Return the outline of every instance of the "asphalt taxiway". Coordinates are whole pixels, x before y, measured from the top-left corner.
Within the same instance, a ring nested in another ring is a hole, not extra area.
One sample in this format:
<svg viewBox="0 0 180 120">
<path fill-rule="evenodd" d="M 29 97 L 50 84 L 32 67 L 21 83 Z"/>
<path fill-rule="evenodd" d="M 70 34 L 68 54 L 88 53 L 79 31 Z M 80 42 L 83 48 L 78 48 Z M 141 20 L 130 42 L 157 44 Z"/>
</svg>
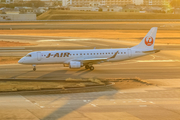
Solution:
<svg viewBox="0 0 180 120">
<path fill-rule="evenodd" d="M 20 119 L 29 120 L 27 119 L 36 120 L 98 120 L 105 120 L 103 119 L 112 120 L 155 120 L 153 119 L 162 120 L 179 120 L 180 116 L 180 100 L 179 79 L 170 79 L 166 80 L 160 80 L 158 81 L 166 84 L 162 85 L 158 84 L 150 86 L 135 86 L 135 83 L 127 82 L 126 84 L 122 82 L 123 86 L 128 87 L 125 89 L 122 88 L 118 89 L 112 87 L 114 86 L 104 87 L 104 89 L 91 88 L 87 93 L 81 88 L 77 94 L 75 89 L 74 91 L 63 93 L 57 90 L 51 91 L 37 91 L 9 93 L 9 92 L 4 93 L 0 93 L 0 119 L 4 120 L 15 119 L 19 120 Z M 168 81 L 175 82 L 173 83 L 167 85 Z M 129 85 L 134 86 L 133 88 L 128 88 Z M 154 80 L 149 80 L 150 82 Z"/>
<path fill-rule="evenodd" d="M 103 119 L 112 120 L 152 120 L 156 119 L 161 120 L 179 120 L 180 116 L 180 67 L 180 51 L 178 45 L 172 45 L 170 46 L 157 44 L 155 48 L 162 48 L 161 52 L 154 54 L 126 61 L 111 63 L 106 63 L 94 65 L 95 69 L 94 71 L 85 70 L 85 68 L 77 69 L 71 69 L 64 67 L 61 65 L 41 65 L 37 66 L 37 71 L 33 71 L 30 65 L 11 64 L 5 65 L 0 65 L 0 77 L 6 79 L 33 79 L 44 80 L 48 79 L 57 80 L 63 80 L 69 78 L 133 78 L 137 77 L 148 82 L 152 83 L 152 85 L 148 86 L 139 85 L 132 88 L 127 88 L 131 84 L 128 80 L 126 84 L 122 83 L 126 88 L 121 88 L 117 89 L 112 86 L 106 87 L 102 90 L 95 89 L 91 92 L 83 92 L 77 93 L 73 92 L 69 94 L 63 94 L 58 91 L 38 91 L 30 92 L 0 93 L 0 119 L 4 120 L 15 119 L 47 120 L 56 120 L 61 119 L 72 120 L 105 120 Z M 36 39 L 33 41 L 39 45 L 39 50 L 51 49 L 58 44 L 59 50 L 65 43 L 67 48 L 71 49 L 71 47 L 78 48 L 91 49 L 96 43 L 96 47 L 101 48 L 112 48 L 120 46 L 129 47 L 139 43 L 134 43 L 112 40 L 107 41 L 99 40 L 82 40 L 80 41 L 76 40 L 67 42 L 66 40 L 60 41 L 54 41 L 48 38 L 46 42 L 41 42 L 41 45 L 38 44 L 39 40 L 45 40 L 43 39 Z M 38 50 L 38 47 L 24 47 L 24 50 Z M 18 54 L 21 56 L 28 52 L 17 51 L 12 54 Z M 9 52 L 1 51 L 1 55 L 10 55 Z M 50 42 L 51 46 L 47 46 Z"/>
<path fill-rule="evenodd" d="M 16 79 L 21 78 L 26 79 L 30 78 L 37 79 L 55 79 L 78 78 L 119 78 L 119 77 L 124 78 L 131 78 L 138 77 L 144 79 L 156 79 L 175 78 L 179 78 L 180 68 L 180 55 L 179 53 L 180 49 L 179 45 L 155 44 L 155 49 L 159 49 L 162 50 L 158 53 L 126 61 L 110 63 L 110 62 L 94 65 L 95 69 L 94 71 L 85 70 L 85 68 L 77 69 L 70 69 L 59 64 L 55 65 L 37 65 L 37 72 L 32 71 L 32 66 L 30 65 L 11 64 L 5 65 L 0 65 L 0 78 L 11 78 Z M 34 51 L 52 50 L 75 49 L 94 49 L 95 46 L 96 49 L 107 48 L 122 48 L 131 47 L 140 43 L 120 40 L 106 39 L 93 39 L 83 38 L 61 37 L 39 36 L 31 36 L 31 40 L 26 36 L 16 35 L 8 36 L 0 35 L 5 40 L 17 41 L 21 42 L 25 41 L 36 44 L 34 45 L 36 46 L 18 47 L 18 50 L 12 50 L 17 49 L 16 47 L 10 48 L 4 48 L 0 50 L 0 56 L 18 56 L 22 57 L 28 53 Z"/>
<path fill-rule="evenodd" d="M 30 78 L 37 79 L 52 79 L 54 80 L 72 78 L 131 78 L 138 77 L 142 79 L 163 79 L 180 78 L 180 59 L 176 57 L 173 58 L 167 55 L 165 56 L 163 55 L 167 52 L 166 51 L 162 51 L 162 52 L 156 54 L 143 57 L 136 59 L 120 62 L 110 63 L 106 63 L 94 65 L 95 69 L 94 71 L 86 70 L 84 67 L 80 69 L 70 69 L 67 67 L 63 67 L 63 65 L 37 65 L 37 71 L 34 72 L 31 65 L 21 65 L 17 64 L 7 65 L 1 65 L 0 70 L 0 74 L 1 78 L 8 78 L 17 79 L 21 78 L 26 79 Z"/>
</svg>

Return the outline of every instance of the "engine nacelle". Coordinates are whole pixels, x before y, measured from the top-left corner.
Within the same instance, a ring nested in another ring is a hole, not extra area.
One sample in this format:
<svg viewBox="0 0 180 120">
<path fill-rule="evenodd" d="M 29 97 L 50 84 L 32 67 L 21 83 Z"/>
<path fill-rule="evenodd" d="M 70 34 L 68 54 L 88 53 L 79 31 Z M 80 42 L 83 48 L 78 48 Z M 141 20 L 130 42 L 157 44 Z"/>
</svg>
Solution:
<svg viewBox="0 0 180 120">
<path fill-rule="evenodd" d="M 70 68 L 80 68 L 82 66 L 81 63 L 82 62 L 76 61 L 71 61 L 69 67 Z"/>
</svg>

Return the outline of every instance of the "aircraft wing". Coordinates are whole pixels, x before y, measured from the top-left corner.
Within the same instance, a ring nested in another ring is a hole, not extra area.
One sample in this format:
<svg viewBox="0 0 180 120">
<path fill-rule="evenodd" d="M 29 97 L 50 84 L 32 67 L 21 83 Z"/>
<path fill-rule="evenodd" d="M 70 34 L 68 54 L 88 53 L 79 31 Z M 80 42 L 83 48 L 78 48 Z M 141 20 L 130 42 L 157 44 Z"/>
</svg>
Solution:
<svg viewBox="0 0 180 120">
<path fill-rule="evenodd" d="M 118 53 L 118 50 L 112 57 L 106 58 L 88 58 L 86 59 L 87 58 L 83 59 L 72 60 L 75 61 L 79 61 L 83 63 L 99 63 L 108 61 L 110 59 L 115 58 Z"/>
<path fill-rule="evenodd" d="M 79 61 L 83 63 L 97 63 L 104 62 L 108 60 L 107 58 L 90 58 L 86 59 L 80 59 L 75 61 Z"/>
</svg>

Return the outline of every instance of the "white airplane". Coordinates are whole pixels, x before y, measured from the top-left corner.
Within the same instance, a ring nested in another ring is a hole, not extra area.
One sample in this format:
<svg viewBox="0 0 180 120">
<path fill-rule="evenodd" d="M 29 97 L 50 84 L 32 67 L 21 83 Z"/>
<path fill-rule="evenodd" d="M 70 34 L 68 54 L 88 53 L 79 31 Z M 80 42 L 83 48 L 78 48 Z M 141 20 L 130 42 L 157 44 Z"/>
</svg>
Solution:
<svg viewBox="0 0 180 120">
<path fill-rule="evenodd" d="M 36 71 L 36 65 L 43 64 L 64 64 L 64 67 L 75 68 L 80 68 L 84 66 L 85 66 L 86 69 L 94 70 L 93 64 L 97 64 L 105 62 L 115 62 L 132 59 L 132 58 L 136 58 L 141 56 L 148 55 L 150 54 L 159 52 L 161 50 L 158 50 L 154 49 L 154 45 L 157 31 L 157 27 L 153 27 L 142 40 L 139 44 L 131 48 L 113 49 L 101 49 L 81 50 L 70 50 L 50 51 L 42 51 L 32 52 L 28 54 L 24 57 L 19 60 L 18 63 L 22 64 L 31 65 L 34 67 L 33 70 Z"/>
</svg>

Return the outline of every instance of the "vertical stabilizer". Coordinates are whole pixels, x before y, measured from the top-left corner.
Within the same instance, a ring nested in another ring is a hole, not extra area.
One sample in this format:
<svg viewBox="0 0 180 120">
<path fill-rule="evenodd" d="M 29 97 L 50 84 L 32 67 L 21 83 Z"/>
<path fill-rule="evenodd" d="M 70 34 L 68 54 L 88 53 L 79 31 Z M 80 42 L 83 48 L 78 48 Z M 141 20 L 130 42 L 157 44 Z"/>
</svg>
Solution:
<svg viewBox="0 0 180 120">
<path fill-rule="evenodd" d="M 131 47 L 134 49 L 140 49 L 153 50 L 154 49 L 154 45 L 157 31 L 158 28 L 156 27 L 152 27 L 154 28 L 151 28 L 149 32 L 147 34 L 137 46 Z"/>
</svg>

